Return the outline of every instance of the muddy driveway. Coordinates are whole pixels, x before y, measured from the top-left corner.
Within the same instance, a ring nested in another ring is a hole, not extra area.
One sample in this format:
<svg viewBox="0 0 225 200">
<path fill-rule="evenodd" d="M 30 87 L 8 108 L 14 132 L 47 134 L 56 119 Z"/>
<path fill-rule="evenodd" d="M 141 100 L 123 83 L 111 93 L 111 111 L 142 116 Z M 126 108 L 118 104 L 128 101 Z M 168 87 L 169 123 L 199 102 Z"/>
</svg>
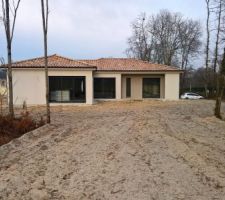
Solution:
<svg viewBox="0 0 225 200">
<path fill-rule="evenodd" d="M 148 101 L 144 102 L 113 102 L 103 103 L 87 107 L 54 107 L 52 124 L 25 135 L 0 148 L 0 199 L 83 199 L 122 199 L 159 200 L 190 199 L 197 200 L 225 199 L 225 123 L 213 117 L 213 110 L 214 102 L 208 101 L 185 101 L 173 102 Z M 225 104 L 222 110 L 225 114 Z"/>
</svg>

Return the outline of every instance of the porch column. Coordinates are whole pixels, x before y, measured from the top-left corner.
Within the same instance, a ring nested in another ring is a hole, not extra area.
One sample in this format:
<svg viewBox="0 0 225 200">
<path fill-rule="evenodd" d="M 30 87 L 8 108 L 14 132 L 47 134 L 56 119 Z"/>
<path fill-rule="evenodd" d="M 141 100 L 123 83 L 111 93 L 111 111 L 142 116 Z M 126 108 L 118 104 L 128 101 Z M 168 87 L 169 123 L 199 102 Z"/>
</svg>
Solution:
<svg viewBox="0 0 225 200">
<path fill-rule="evenodd" d="M 116 99 L 121 99 L 122 97 L 122 78 L 121 74 L 117 74 L 116 77 Z"/>
<path fill-rule="evenodd" d="M 94 91 L 93 84 L 93 72 L 89 72 L 86 76 L 86 104 L 93 104 L 93 89 Z"/>
</svg>

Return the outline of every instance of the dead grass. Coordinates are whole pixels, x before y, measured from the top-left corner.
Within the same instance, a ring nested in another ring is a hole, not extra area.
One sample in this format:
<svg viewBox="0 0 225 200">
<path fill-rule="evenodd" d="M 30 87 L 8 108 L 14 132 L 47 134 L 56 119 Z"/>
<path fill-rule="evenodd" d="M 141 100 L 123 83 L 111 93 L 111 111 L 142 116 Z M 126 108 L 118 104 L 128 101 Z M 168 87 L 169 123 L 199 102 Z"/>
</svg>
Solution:
<svg viewBox="0 0 225 200">
<path fill-rule="evenodd" d="M 14 118 L 12 118 L 8 115 L 0 115 L 0 146 L 9 142 L 14 139 L 19 137 L 26 133 L 31 131 L 44 125 L 45 123 L 43 119 L 37 120 L 33 119 L 30 115 L 29 112 L 21 112 L 20 115 Z"/>
</svg>

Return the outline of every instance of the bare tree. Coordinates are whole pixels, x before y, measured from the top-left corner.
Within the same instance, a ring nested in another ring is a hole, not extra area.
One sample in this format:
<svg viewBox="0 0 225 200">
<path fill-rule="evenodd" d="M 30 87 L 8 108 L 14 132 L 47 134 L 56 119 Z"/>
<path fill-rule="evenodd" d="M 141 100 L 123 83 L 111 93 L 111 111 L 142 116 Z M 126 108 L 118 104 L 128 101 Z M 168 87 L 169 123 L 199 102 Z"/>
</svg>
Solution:
<svg viewBox="0 0 225 200">
<path fill-rule="evenodd" d="M 221 40 L 222 32 L 224 32 L 224 23 L 223 25 L 224 13 L 225 9 L 224 8 L 225 4 L 224 0 L 205 0 L 207 9 L 206 34 L 207 32 L 206 49 L 206 59 L 205 86 L 205 91 L 207 96 L 208 94 L 208 87 L 207 89 L 209 82 L 209 60 L 210 54 L 209 56 L 210 48 L 210 40 L 213 40 L 215 34 L 215 48 L 213 56 L 214 56 L 212 65 L 212 69 L 214 74 L 213 89 L 215 88 L 215 82 L 216 84 L 216 100 L 215 111 L 214 113 L 216 117 L 221 118 L 222 118 L 221 113 L 221 103 L 224 91 L 225 85 L 225 48 L 224 51 L 222 60 L 221 62 L 220 55 L 219 55 L 221 43 L 224 39 Z M 213 30 L 210 24 L 210 20 L 214 20 L 216 26 Z M 220 67 L 219 71 L 217 70 L 217 66 L 221 66 Z M 224 47 L 224 43 L 222 46 Z"/>
<path fill-rule="evenodd" d="M 132 25 L 133 32 L 132 36 L 128 40 L 128 44 L 129 46 L 127 50 L 129 56 L 148 61 L 169 65 L 173 65 L 178 66 L 182 58 L 182 69 L 188 62 L 189 58 L 197 52 L 201 44 L 200 40 L 201 34 L 201 27 L 199 23 L 195 21 L 184 19 L 182 15 L 178 13 L 172 13 L 166 10 L 162 10 L 159 14 L 151 16 L 147 20 L 145 15 L 141 15 Z"/>
<path fill-rule="evenodd" d="M 5 29 L 6 40 L 7 44 L 7 54 L 8 66 L 7 64 L 8 69 L 7 71 L 8 77 L 9 103 L 9 112 L 11 117 L 14 117 L 13 95 L 13 89 L 12 70 L 12 43 L 14 32 L 16 21 L 17 14 L 20 3 L 20 0 L 17 0 L 17 2 L 13 0 L 11 2 L 8 0 L 2 0 L 2 18 Z M 12 25 L 11 26 L 11 21 L 12 21 Z"/>
<path fill-rule="evenodd" d="M 188 20 L 186 21 L 185 21 L 181 24 L 179 29 L 180 45 L 181 69 L 185 71 L 184 72 L 182 75 L 181 86 L 181 90 L 185 89 L 184 88 L 184 84 L 186 76 L 187 68 L 191 57 L 192 58 L 193 58 L 198 55 L 200 51 L 201 43 L 200 39 L 202 35 L 200 22 L 192 20 Z"/>
<path fill-rule="evenodd" d="M 44 43 L 44 57 L 45 69 L 45 73 L 46 91 L 46 109 L 47 119 L 47 123 L 50 123 L 50 112 L 49 95 L 49 86 L 48 69 L 48 35 L 48 23 L 49 7 L 48 0 L 41 0 L 42 18 L 43 29 Z"/>
<path fill-rule="evenodd" d="M 146 61 L 148 61 L 150 60 L 151 52 L 151 48 L 149 47 L 149 43 L 148 41 L 149 37 L 147 19 L 146 20 L 146 15 L 147 14 L 143 13 L 132 23 L 133 32 L 133 36 L 128 39 L 128 43 L 130 47 L 130 48 L 126 50 L 127 54 L 132 57 L 134 55 L 139 59 Z"/>
<path fill-rule="evenodd" d="M 221 112 L 221 102 L 222 100 L 225 87 L 225 48 L 224 51 L 222 61 L 223 62 L 220 62 L 219 57 L 219 50 L 221 45 L 220 38 L 223 35 L 220 33 L 224 32 L 224 20 L 225 15 L 224 10 L 225 12 L 225 4 L 224 0 L 214 0 L 213 3 L 213 12 L 214 10 L 216 14 L 216 18 L 215 20 L 217 24 L 216 31 L 216 40 L 214 56 L 214 64 L 213 62 L 214 75 L 216 82 L 216 96 L 215 115 L 216 117 L 222 119 Z M 217 71 L 217 65 L 220 64 L 220 68 L 218 72 Z M 224 38 L 222 38 L 223 45 L 224 47 Z"/>
<path fill-rule="evenodd" d="M 214 53 L 214 61 L 213 65 L 214 73 L 216 74 L 217 71 L 218 57 L 219 44 L 220 38 L 221 26 L 222 10 L 222 0 L 216 0 L 214 1 L 218 4 L 218 8 L 217 15 L 218 13 L 217 21 L 216 36 L 215 52 Z"/>
<path fill-rule="evenodd" d="M 224 50 L 223 59 L 221 64 L 219 73 L 218 78 L 218 83 L 219 83 L 217 87 L 218 87 L 217 97 L 216 99 L 215 112 L 215 116 L 218 118 L 222 119 L 221 112 L 221 102 L 223 97 L 225 86 L 225 48 Z"/>
<path fill-rule="evenodd" d="M 205 62 L 205 68 L 206 66 L 205 75 L 205 95 L 207 98 L 208 94 L 208 82 L 207 84 L 208 76 L 209 60 L 210 43 L 210 13 L 211 15 L 210 6 L 210 0 L 205 0 L 207 9 L 207 13 L 206 30 L 206 42 L 205 55 L 206 53 Z"/>
<path fill-rule="evenodd" d="M 222 25 L 222 19 L 223 5 L 223 1 L 221 0 L 214 0 L 213 2 L 215 6 L 214 5 L 213 12 L 215 9 L 216 19 L 217 20 L 215 20 L 217 24 L 216 29 L 216 39 L 214 55 L 213 64 L 214 76 L 213 93 L 215 90 L 215 84 L 216 86 L 216 96 L 218 96 L 220 82 L 219 79 L 220 79 L 218 74 L 217 71 L 219 48 L 220 37 L 221 33 Z"/>
<path fill-rule="evenodd" d="M 150 31 L 154 36 L 154 42 L 155 40 L 157 46 L 158 60 L 164 64 L 169 65 L 173 64 L 174 58 L 176 58 L 176 55 L 180 47 L 179 28 L 181 23 L 183 22 L 182 15 L 178 13 L 172 13 L 166 10 L 162 10 L 158 15 L 152 17 L 152 25 L 153 25 Z"/>
<path fill-rule="evenodd" d="M 0 116 L 3 115 L 3 103 L 6 98 L 7 92 L 7 83 L 5 86 L 6 89 L 1 91 L 0 89 Z M 5 64 L 4 58 L 2 57 L 0 57 L 0 66 L 4 66 Z M 0 78 L 0 80 L 2 75 L 5 79 L 4 74 L 5 74 L 4 70 L 6 69 L 1 69 L 0 67 L 0 76 L 1 74 Z M 0 87 L 1 89 L 1 84 Z"/>
<path fill-rule="evenodd" d="M 205 73 L 205 67 L 199 67 L 201 68 L 194 69 L 192 72 L 193 77 L 192 78 L 192 84 L 194 90 L 196 88 L 200 90 L 202 89 L 203 95 L 204 93 L 205 77 L 204 71 Z M 212 68 L 209 68 L 209 78 L 208 82 L 211 86 L 213 84 L 214 80 L 214 73 Z"/>
</svg>

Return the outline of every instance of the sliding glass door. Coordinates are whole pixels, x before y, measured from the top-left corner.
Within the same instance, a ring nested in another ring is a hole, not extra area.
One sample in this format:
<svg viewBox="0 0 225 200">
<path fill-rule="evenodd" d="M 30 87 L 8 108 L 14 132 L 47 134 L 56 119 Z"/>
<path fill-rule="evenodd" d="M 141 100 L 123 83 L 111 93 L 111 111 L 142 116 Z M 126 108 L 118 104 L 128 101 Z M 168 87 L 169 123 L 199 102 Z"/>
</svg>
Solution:
<svg viewBox="0 0 225 200">
<path fill-rule="evenodd" d="M 94 98 L 99 99 L 114 99 L 115 97 L 115 78 L 94 78 Z"/>
<path fill-rule="evenodd" d="M 160 78 L 143 78 L 143 98 L 160 98 Z"/>
<path fill-rule="evenodd" d="M 64 102 L 62 103 L 71 102 L 82 102 L 80 103 L 86 102 L 85 87 L 85 77 L 63 76 L 50 76 L 49 79 L 49 88 L 50 98 L 50 102 Z"/>
</svg>

